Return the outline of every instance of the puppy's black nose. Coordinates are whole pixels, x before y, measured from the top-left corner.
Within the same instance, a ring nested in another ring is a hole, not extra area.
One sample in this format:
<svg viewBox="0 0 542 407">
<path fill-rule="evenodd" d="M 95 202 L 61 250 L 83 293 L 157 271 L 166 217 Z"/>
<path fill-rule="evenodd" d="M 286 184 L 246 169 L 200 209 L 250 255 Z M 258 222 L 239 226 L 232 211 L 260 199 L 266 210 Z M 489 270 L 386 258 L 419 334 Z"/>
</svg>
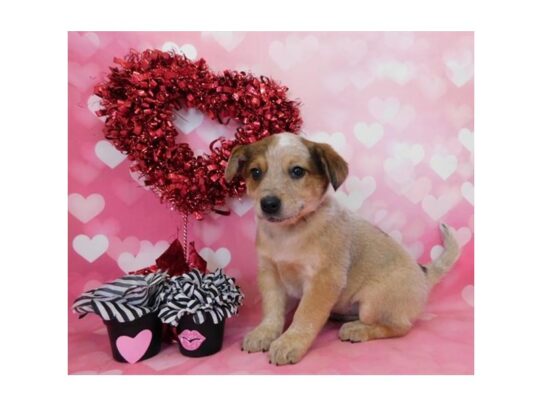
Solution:
<svg viewBox="0 0 542 407">
<path fill-rule="evenodd" d="M 269 214 L 275 214 L 279 212 L 281 206 L 281 202 L 279 198 L 275 196 L 267 196 L 263 198 L 262 198 L 260 202 L 261 208 L 264 213 Z"/>
</svg>

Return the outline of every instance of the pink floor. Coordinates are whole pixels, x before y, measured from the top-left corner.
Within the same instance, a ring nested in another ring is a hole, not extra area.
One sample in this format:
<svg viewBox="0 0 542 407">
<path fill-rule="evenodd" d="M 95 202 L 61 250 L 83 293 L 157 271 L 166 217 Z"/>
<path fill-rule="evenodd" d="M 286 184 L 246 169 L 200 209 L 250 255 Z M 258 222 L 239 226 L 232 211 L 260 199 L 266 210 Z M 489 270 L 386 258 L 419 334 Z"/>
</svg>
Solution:
<svg viewBox="0 0 542 407">
<path fill-rule="evenodd" d="M 117 362 L 112 359 L 105 327 L 97 316 L 91 315 L 75 322 L 76 316 L 70 314 L 69 353 L 69 374 L 76 374 L 474 374 L 473 314 L 471 285 L 458 292 L 449 295 L 449 284 L 445 282 L 437 287 L 422 317 L 406 337 L 354 344 L 342 342 L 336 338 L 340 323 L 328 322 L 309 352 L 301 362 L 295 365 L 277 367 L 268 363 L 267 355 L 263 353 L 248 354 L 240 350 L 241 338 L 258 322 L 258 306 L 242 308 L 240 315 L 227 321 L 223 350 L 216 354 L 202 358 L 189 358 L 180 354 L 176 346 L 166 344 L 158 355 L 147 360 L 131 365 Z M 454 279 L 450 274 L 449 279 L 452 284 Z"/>
</svg>

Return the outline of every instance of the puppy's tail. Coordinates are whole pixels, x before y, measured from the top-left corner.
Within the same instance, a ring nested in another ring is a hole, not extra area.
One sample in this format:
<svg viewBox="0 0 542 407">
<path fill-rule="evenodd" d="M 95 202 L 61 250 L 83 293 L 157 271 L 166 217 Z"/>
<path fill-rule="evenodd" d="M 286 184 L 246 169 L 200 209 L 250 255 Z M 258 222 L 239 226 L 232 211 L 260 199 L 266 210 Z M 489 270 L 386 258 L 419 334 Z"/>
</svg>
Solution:
<svg viewBox="0 0 542 407">
<path fill-rule="evenodd" d="M 432 263 L 422 267 L 426 271 L 428 280 L 432 286 L 439 282 L 445 273 L 452 267 L 459 257 L 460 254 L 460 250 L 458 242 L 455 237 L 453 232 L 446 224 L 442 223 L 440 226 L 444 249 L 442 253 Z"/>
</svg>

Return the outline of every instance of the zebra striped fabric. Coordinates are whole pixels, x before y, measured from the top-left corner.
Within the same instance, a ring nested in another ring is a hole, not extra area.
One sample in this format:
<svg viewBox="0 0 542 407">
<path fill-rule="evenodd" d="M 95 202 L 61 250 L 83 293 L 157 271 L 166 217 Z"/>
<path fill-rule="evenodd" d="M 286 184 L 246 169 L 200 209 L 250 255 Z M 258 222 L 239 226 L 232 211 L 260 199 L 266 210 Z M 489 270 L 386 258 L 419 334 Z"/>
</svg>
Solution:
<svg viewBox="0 0 542 407">
<path fill-rule="evenodd" d="M 170 279 L 162 295 L 162 305 L 159 312 L 160 319 L 166 324 L 177 326 L 181 317 L 188 314 L 192 314 L 195 323 L 202 324 L 208 315 L 215 324 L 237 313 L 244 297 L 234 279 L 225 275 L 222 270 L 218 269 L 214 272 L 203 275 L 198 270 L 194 269 L 188 273 Z"/>
<path fill-rule="evenodd" d="M 74 312 L 81 314 L 81 319 L 88 313 L 96 313 L 103 319 L 107 321 L 114 320 L 121 322 L 131 322 L 149 313 L 154 312 L 158 309 L 161 303 L 161 298 L 160 294 L 164 286 L 167 274 L 165 273 L 153 273 L 145 275 L 127 275 L 111 282 L 107 283 L 96 289 L 90 290 L 84 293 L 74 301 L 73 308 Z"/>
</svg>

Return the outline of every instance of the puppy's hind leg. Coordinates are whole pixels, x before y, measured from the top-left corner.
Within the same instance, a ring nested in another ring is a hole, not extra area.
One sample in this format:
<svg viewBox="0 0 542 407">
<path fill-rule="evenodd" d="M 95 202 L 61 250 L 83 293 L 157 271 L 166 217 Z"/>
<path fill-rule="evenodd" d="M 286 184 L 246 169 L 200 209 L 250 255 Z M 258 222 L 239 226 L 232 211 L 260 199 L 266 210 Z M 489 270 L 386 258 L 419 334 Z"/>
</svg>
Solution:
<svg viewBox="0 0 542 407">
<path fill-rule="evenodd" d="M 366 309 L 362 312 L 360 308 L 360 319 L 345 323 L 341 327 L 339 331 L 339 337 L 341 341 L 360 342 L 365 342 L 374 339 L 379 339 L 404 336 L 410 331 L 412 324 L 406 321 L 387 321 L 385 322 L 376 320 Z"/>
<path fill-rule="evenodd" d="M 398 337 L 406 335 L 410 329 L 410 326 L 376 324 L 370 325 L 365 324 L 359 320 L 346 323 L 341 326 L 339 333 L 339 337 L 342 341 L 359 342 L 365 342 L 374 339 L 380 339 L 385 338 Z"/>
</svg>

